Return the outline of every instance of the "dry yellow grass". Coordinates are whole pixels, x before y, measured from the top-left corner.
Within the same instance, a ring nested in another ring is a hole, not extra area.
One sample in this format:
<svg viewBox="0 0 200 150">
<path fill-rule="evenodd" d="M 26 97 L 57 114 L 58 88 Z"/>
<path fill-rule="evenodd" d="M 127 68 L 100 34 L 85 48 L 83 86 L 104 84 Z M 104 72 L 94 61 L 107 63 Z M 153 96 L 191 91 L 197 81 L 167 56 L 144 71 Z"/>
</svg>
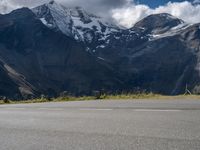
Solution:
<svg viewBox="0 0 200 150">
<path fill-rule="evenodd" d="M 102 94 L 98 99 L 103 100 L 145 100 L 143 99 L 148 100 L 152 99 L 157 100 L 171 100 L 176 99 L 180 100 L 184 99 L 189 100 L 200 100 L 200 95 L 186 95 L 170 96 L 166 96 L 157 94 L 149 93 L 148 94 L 146 93 L 132 94 L 129 93 L 125 94 L 120 94 L 110 95 Z M 46 98 L 28 100 L 17 101 L 13 101 L 9 100 L 6 102 L 2 100 L 0 100 L 0 104 L 20 104 L 25 103 L 23 104 L 30 103 L 37 103 L 54 102 L 59 102 L 76 101 L 84 101 L 93 100 L 97 100 L 97 98 L 98 97 L 92 96 L 88 96 L 76 97 L 70 96 L 68 97 L 61 97 L 49 99 L 44 99 Z"/>
</svg>

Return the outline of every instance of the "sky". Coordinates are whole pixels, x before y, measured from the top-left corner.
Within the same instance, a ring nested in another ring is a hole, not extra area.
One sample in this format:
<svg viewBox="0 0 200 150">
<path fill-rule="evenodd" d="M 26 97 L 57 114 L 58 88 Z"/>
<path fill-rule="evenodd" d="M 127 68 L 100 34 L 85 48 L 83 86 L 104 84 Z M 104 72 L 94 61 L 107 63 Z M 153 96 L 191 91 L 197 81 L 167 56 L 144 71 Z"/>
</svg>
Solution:
<svg viewBox="0 0 200 150">
<path fill-rule="evenodd" d="M 144 4 L 145 4 L 152 8 L 156 8 L 156 7 L 164 5 L 168 3 L 170 1 L 168 0 L 138 0 L 137 3 Z M 171 0 L 171 2 L 182 2 L 185 0 Z M 190 1 L 191 3 L 191 0 Z"/>
<path fill-rule="evenodd" d="M 144 0 L 55 0 L 59 3 L 67 7 L 80 6 L 91 12 L 106 18 L 110 18 L 120 25 L 129 28 L 133 26 L 137 22 L 143 18 L 151 14 L 162 13 L 169 13 L 183 20 L 188 23 L 200 23 L 200 0 Z M 24 7 L 29 7 L 31 8 L 40 5 L 51 0 L 0 0 L 0 13 L 7 13 L 17 8 Z"/>
</svg>

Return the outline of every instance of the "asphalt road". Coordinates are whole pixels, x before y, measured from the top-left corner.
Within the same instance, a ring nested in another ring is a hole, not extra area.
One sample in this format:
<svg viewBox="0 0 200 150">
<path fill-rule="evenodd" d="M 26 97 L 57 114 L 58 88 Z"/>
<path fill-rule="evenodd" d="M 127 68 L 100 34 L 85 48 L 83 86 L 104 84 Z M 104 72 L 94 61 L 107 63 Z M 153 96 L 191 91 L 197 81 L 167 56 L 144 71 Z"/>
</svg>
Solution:
<svg viewBox="0 0 200 150">
<path fill-rule="evenodd" d="M 56 103 L 34 104 L 4 105 L 0 105 L 0 150 L 200 150 L 200 100 L 170 100 L 165 101 L 161 100 L 142 100 L 140 101 L 94 101 L 76 102 Z"/>
</svg>

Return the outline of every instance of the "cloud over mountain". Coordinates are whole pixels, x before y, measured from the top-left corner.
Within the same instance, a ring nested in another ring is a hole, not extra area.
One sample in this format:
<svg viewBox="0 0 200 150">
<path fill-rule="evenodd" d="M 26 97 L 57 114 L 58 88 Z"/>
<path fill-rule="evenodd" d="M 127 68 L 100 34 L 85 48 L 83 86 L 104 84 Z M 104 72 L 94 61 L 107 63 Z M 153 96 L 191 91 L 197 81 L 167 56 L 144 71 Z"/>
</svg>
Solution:
<svg viewBox="0 0 200 150">
<path fill-rule="evenodd" d="M 102 13 L 102 12 L 107 10 L 108 11 L 111 9 L 118 8 L 123 6 L 130 2 L 132 0 L 83 0 L 56 0 L 56 2 L 63 4 L 63 5 L 71 7 L 72 6 L 81 6 L 94 12 L 98 13 Z M 43 3 L 46 3 L 52 0 L 0 0 L 0 12 L 2 12 L 4 13 L 9 11 L 13 9 L 14 8 L 25 6 L 28 7 L 34 7 Z"/>
<path fill-rule="evenodd" d="M 195 4 L 187 1 L 183 1 L 185 2 L 170 2 L 163 6 L 158 7 L 154 9 L 152 9 L 146 5 L 136 5 L 134 4 L 130 5 L 126 5 L 125 7 L 117 9 L 112 10 L 112 17 L 120 24 L 124 26 L 129 27 L 133 26 L 137 21 L 151 14 L 164 13 L 168 13 L 181 19 L 189 23 L 195 23 L 200 22 L 200 5 L 193 5 Z"/>
<path fill-rule="evenodd" d="M 112 18 L 119 24 L 126 27 L 130 27 L 134 25 L 136 22 L 145 17 L 151 14 L 162 13 L 169 13 L 189 23 L 195 23 L 200 22 L 200 9 L 199 0 L 196 0 L 192 2 L 187 1 L 179 2 L 170 2 L 163 6 L 160 6 L 154 9 L 150 8 L 149 6 L 136 3 L 132 2 L 132 0 L 78 0 L 58 0 L 56 1 L 68 7 L 76 6 L 80 6 L 85 8 L 85 9 L 94 13 L 108 18 Z M 30 7 L 34 7 L 43 3 L 50 1 L 51 0 L 0 0 L 0 13 L 6 13 L 16 8 L 23 7 L 23 6 Z"/>
</svg>

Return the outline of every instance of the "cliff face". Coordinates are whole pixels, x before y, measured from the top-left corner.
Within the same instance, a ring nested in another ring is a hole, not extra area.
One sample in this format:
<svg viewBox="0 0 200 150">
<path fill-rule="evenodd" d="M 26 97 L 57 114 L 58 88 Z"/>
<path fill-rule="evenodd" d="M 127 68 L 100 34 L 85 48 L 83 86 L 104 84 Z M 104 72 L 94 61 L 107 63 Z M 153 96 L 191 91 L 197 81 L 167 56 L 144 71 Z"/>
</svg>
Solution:
<svg viewBox="0 0 200 150">
<path fill-rule="evenodd" d="M 199 55 L 200 35 L 199 24 L 193 25 L 187 25 L 182 21 L 168 14 L 162 14 L 152 15 L 142 20 L 130 29 L 122 29 L 116 26 L 105 24 L 101 24 L 102 32 L 100 34 L 97 27 L 87 27 L 86 25 L 99 18 L 92 14 L 83 15 L 83 10 L 76 8 L 80 14 L 81 11 L 83 16 L 87 16 L 84 20 L 84 26 L 81 28 L 74 27 L 72 22 L 70 29 L 75 29 L 68 35 L 56 25 L 52 27 L 44 21 L 45 15 L 50 13 L 44 13 L 41 20 L 41 14 L 27 8 L 23 8 L 14 11 L 9 14 L 0 16 L 0 96 L 5 96 L 12 99 L 25 99 L 33 97 L 38 97 L 43 94 L 54 97 L 65 91 L 77 95 L 92 94 L 94 90 L 112 92 L 144 90 L 165 94 L 179 94 L 184 92 L 186 84 L 190 90 L 197 89 L 200 83 L 199 76 L 200 59 Z M 70 11 L 72 16 L 71 19 L 80 15 L 74 11 Z M 81 39 L 76 36 L 80 31 L 84 31 L 83 35 Z M 49 12 L 45 6 L 44 12 Z M 154 18 L 154 23 L 152 23 L 150 18 Z M 161 23 L 155 24 L 160 19 Z M 68 23 L 66 27 L 70 27 Z M 88 40 L 89 36 L 91 40 Z"/>
<path fill-rule="evenodd" d="M 11 98 L 16 94 L 19 98 L 23 97 L 38 96 L 41 94 L 46 94 L 50 96 L 55 96 L 62 92 L 68 90 L 74 94 L 90 94 L 92 90 L 104 88 L 102 87 L 114 89 L 121 83 L 116 78 L 114 73 L 111 67 L 100 62 L 89 53 L 86 52 L 84 45 L 65 35 L 60 32 L 56 32 L 47 28 L 47 27 L 43 25 L 41 21 L 37 19 L 33 13 L 29 10 L 24 8 L 11 13 L 11 14 L 3 16 L 1 20 L 6 20 L 0 24 L 4 24 L 0 29 L 0 53 L 2 80 L 2 84 L 4 82 L 13 88 L 9 88 L 2 86 L 2 94 Z"/>
</svg>

